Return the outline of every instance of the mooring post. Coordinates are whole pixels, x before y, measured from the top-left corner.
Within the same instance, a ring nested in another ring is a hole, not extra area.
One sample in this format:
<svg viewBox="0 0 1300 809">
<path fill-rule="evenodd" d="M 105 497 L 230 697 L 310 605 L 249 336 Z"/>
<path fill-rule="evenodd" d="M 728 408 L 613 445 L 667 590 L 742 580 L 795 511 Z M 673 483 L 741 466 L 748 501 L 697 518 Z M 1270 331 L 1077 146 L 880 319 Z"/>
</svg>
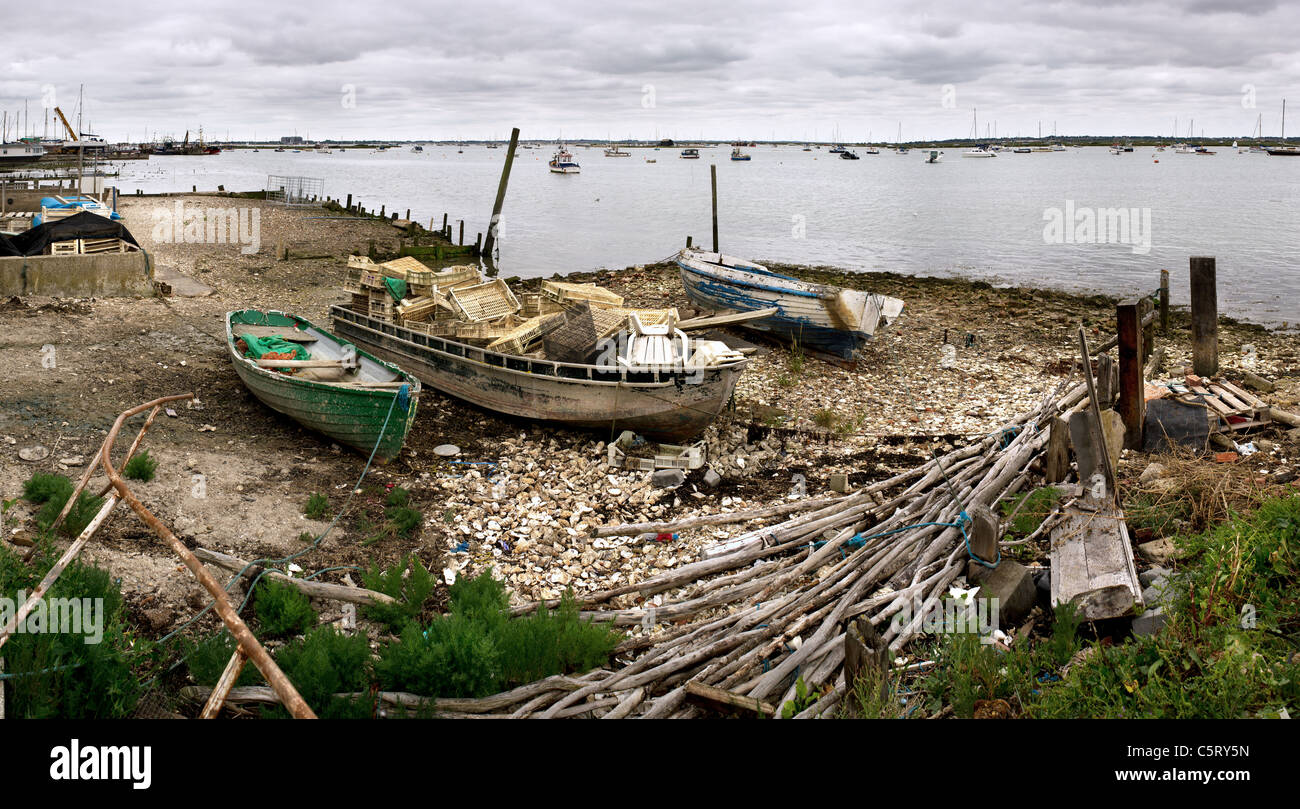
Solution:
<svg viewBox="0 0 1300 809">
<path fill-rule="evenodd" d="M 717 185 L 716 164 L 711 164 L 712 207 L 712 222 L 713 252 L 720 253 L 718 228 L 718 202 Z"/>
<path fill-rule="evenodd" d="M 519 128 L 513 128 L 510 141 L 502 170 L 486 240 L 483 247 L 482 255 L 486 256 L 490 264 L 497 236 L 500 218 L 510 174 L 518 143 L 519 133 Z"/>
<path fill-rule="evenodd" d="M 448 213 L 444 212 L 443 222 L 441 232 L 445 234 L 448 226 Z"/>
<path fill-rule="evenodd" d="M 458 244 L 462 246 L 464 245 L 464 231 L 465 223 L 463 219 L 459 221 L 459 231 Z"/>
<path fill-rule="evenodd" d="M 692 246 L 693 237 L 688 235 L 686 239 L 686 246 L 689 250 Z"/>
<path fill-rule="evenodd" d="M 1150 297 L 1143 296 L 1139 301 L 1139 314 L 1142 327 L 1142 344 L 1141 358 L 1144 364 L 1150 356 L 1154 348 L 1155 322 L 1153 315 L 1154 305 Z"/>
<path fill-rule="evenodd" d="M 381 203 L 380 218 L 386 218 L 386 206 L 382 204 Z"/>
<path fill-rule="evenodd" d="M 1160 313 L 1160 323 L 1161 333 L 1167 335 L 1169 323 L 1169 271 L 1163 268 L 1160 273 L 1159 309 Z"/>
<path fill-rule="evenodd" d="M 474 248 L 476 256 L 481 254 L 481 246 L 483 234 L 479 232 L 476 237 L 476 240 Z"/>
<path fill-rule="evenodd" d="M 1118 303 L 1116 310 L 1118 336 L 1120 389 L 1118 407 L 1125 429 L 1124 447 L 1130 449 L 1140 449 L 1143 444 L 1143 427 L 1145 403 L 1144 382 L 1142 306 L 1136 299 Z"/>
<path fill-rule="evenodd" d="M 410 209 L 406 209 L 406 213 L 404 218 L 409 221 L 410 219 Z"/>
<path fill-rule="evenodd" d="M 1218 371 L 1217 340 L 1217 290 L 1215 257 L 1190 257 L 1191 308 L 1193 347 L 1193 369 L 1195 374 L 1202 377 L 1213 377 Z"/>
</svg>

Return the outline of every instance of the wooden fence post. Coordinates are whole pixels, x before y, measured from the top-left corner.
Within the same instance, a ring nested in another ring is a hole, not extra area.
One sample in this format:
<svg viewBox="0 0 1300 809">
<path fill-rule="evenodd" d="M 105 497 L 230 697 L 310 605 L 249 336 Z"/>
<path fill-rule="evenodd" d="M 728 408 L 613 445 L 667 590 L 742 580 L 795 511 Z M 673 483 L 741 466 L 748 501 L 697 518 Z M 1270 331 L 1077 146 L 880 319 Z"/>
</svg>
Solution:
<svg viewBox="0 0 1300 809">
<path fill-rule="evenodd" d="M 1116 312 L 1119 341 L 1119 366 L 1120 384 L 1118 410 L 1125 426 L 1124 447 L 1130 449 L 1140 449 L 1143 444 L 1143 424 L 1145 412 L 1142 307 L 1137 300 L 1128 300 L 1117 305 Z"/>
<path fill-rule="evenodd" d="M 1214 376 L 1218 370 L 1216 257 L 1190 257 L 1191 308 L 1193 345 L 1193 370 L 1196 375 L 1205 378 Z"/>
<path fill-rule="evenodd" d="M 712 223 L 713 251 L 720 254 L 718 227 L 718 202 L 717 185 L 716 164 L 711 164 L 712 211 Z"/>
<path fill-rule="evenodd" d="M 1160 273 L 1159 309 L 1160 313 L 1160 328 L 1162 334 L 1167 334 L 1169 325 L 1169 271 L 1163 268 Z"/>
</svg>

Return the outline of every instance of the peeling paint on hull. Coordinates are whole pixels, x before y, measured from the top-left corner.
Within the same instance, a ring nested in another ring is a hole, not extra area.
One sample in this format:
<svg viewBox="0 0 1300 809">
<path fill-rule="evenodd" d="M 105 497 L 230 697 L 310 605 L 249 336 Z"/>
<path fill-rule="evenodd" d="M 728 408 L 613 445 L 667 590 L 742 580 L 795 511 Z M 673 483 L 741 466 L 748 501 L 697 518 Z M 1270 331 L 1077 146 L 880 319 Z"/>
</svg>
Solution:
<svg viewBox="0 0 1300 809">
<path fill-rule="evenodd" d="M 482 408 L 514 416 L 603 431 L 631 430 L 654 440 L 675 441 L 696 436 L 723 411 L 747 362 L 743 360 L 697 371 L 654 373 L 636 373 L 591 365 L 560 363 L 501 354 L 451 340 L 427 335 L 336 306 L 331 308 L 335 332 L 377 356 L 396 362 L 429 386 Z"/>
<path fill-rule="evenodd" d="M 901 310 L 903 302 L 886 297 L 802 282 L 770 272 L 759 265 L 747 264 L 725 256 L 716 257 L 727 264 L 708 263 L 704 257 L 717 255 L 683 252 L 676 260 L 687 297 L 697 306 L 712 311 L 743 312 L 772 307 L 778 310 L 773 316 L 744 323 L 745 327 L 768 332 L 800 344 L 811 350 L 847 360 L 870 339 L 880 322 L 886 323 Z"/>
</svg>

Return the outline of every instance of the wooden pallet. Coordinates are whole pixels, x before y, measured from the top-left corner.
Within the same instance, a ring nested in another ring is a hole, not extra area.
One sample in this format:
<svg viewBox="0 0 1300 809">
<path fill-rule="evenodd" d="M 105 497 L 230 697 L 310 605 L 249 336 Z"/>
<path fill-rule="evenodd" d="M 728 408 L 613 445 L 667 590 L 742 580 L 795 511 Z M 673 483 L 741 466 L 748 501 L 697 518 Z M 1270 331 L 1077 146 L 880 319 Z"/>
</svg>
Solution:
<svg viewBox="0 0 1300 809">
<path fill-rule="evenodd" d="M 1206 380 L 1204 385 L 1188 385 L 1189 392 L 1176 397 L 1179 401 L 1194 404 L 1202 404 L 1217 417 L 1218 432 L 1233 432 L 1271 424 L 1269 405 L 1253 394 L 1224 379 Z"/>
</svg>

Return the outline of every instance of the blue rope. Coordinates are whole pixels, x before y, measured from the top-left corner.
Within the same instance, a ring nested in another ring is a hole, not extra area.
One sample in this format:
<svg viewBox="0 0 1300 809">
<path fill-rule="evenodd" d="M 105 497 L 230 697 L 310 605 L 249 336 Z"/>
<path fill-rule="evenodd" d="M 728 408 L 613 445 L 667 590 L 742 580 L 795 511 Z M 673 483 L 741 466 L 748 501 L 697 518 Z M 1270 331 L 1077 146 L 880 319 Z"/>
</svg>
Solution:
<svg viewBox="0 0 1300 809">
<path fill-rule="evenodd" d="M 0 673 L 0 681 L 22 677 L 49 673 L 76 668 L 82 666 L 82 662 L 75 663 L 47 668 L 33 671 L 19 672 L 6 672 Z"/>
</svg>

